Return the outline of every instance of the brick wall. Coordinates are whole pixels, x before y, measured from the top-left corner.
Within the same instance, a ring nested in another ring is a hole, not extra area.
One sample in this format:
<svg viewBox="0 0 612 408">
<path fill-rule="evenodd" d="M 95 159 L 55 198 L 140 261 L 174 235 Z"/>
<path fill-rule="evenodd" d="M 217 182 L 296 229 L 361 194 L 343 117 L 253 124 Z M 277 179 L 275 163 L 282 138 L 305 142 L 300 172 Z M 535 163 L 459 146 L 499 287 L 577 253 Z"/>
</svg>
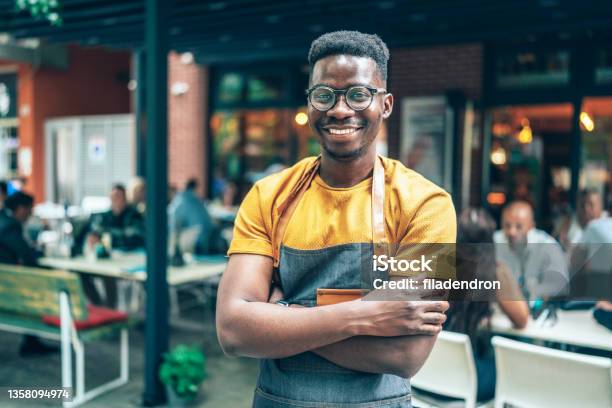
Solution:
<svg viewBox="0 0 612 408">
<path fill-rule="evenodd" d="M 26 64 L 21 64 L 18 71 L 19 129 L 20 149 L 29 148 L 32 153 L 32 173 L 27 179 L 26 190 L 34 194 L 37 201 L 45 200 L 45 181 L 44 124 L 47 119 L 55 117 L 86 115 L 130 113 L 130 98 L 126 83 L 129 76 L 130 53 L 123 51 L 111 51 L 99 48 L 82 48 L 75 46 L 69 46 L 69 68 L 65 70 L 34 67 Z"/>
<path fill-rule="evenodd" d="M 178 53 L 171 53 L 169 57 L 169 63 L 168 84 L 169 88 L 168 101 L 169 111 L 168 115 L 169 127 L 169 160 L 168 167 L 170 183 L 181 189 L 189 178 L 195 177 L 199 182 L 199 192 L 202 196 L 206 190 L 206 174 L 208 167 L 206 150 L 207 130 L 206 122 L 208 85 L 208 69 L 195 63 L 184 64 Z M 188 89 L 186 93 L 179 95 L 172 95 L 172 86 L 177 83 L 187 83 Z"/>
<path fill-rule="evenodd" d="M 483 46 L 479 44 L 466 44 L 462 45 L 448 45 L 429 47 L 418 47 L 406 49 L 392 49 L 389 70 L 388 88 L 394 94 L 395 102 L 394 112 L 388 121 L 389 153 L 390 157 L 398 157 L 401 126 L 401 99 L 407 97 L 430 96 L 443 95 L 449 91 L 461 91 L 469 98 L 476 101 L 481 100 L 483 75 L 482 69 L 483 61 Z M 470 202 L 477 204 L 481 177 L 481 151 L 474 149 L 472 153 L 472 165 Z"/>
</svg>

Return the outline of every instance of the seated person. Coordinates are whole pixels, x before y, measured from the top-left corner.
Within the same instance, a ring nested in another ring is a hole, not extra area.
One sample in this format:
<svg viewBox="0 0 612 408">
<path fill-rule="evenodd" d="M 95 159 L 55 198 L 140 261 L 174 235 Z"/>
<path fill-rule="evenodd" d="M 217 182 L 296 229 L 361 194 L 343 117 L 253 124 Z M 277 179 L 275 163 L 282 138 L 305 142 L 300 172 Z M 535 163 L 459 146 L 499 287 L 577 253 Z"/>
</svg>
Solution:
<svg viewBox="0 0 612 408">
<path fill-rule="evenodd" d="M 133 250 L 144 246 L 144 221 L 142 215 L 133 207 L 127 204 L 125 187 L 120 184 L 115 184 L 110 193 L 111 209 L 104 213 L 91 215 L 86 244 L 90 250 L 101 241 L 105 234 L 109 234 L 111 249 Z M 105 305 L 112 308 L 116 308 L 117 296 L 116 282 L 114 278 L 103 278 L 106 294 L 106 302 L 102 302 L 101 298 L 94 286 L 92 277 L 81 274 L 84 289 L 92 303 L 99 305 Z"/>
<path fill-rule="evenodd" d="M 490 336 L 486 329 L 478 331 L 492 314 L 492 302 L 497 303 L 516 328 L 524 328 L 528 321 L 529 309 L 516 282 L 510 273 L 502 264 L 496 263 L 494 251 L 489 251 L 493 246 L 493 233 L 495 229 L 495 222 L 483 209 L 467 208 L 461 212 L 458 219 L 457 250 L 457 275 L 460 279 L 499 280 L 501 284 L 501 289 L 495 292 L 495 296 L 489 301 L 483 299 L 471 300 L 467 297 L 450 302 L 450 307 L 447 313 L 448 318 L 443 328 L 447 330 L 466 334 L 471 338 L 476 365 L 478 385 L 477 400 L 488 400 L 494 398 L 495 386 L 495 364 L 492 347 L 489 340 Z M 468 261 L 474 254 L 466 257 L 466 252 L 472 252 L 471 248 L 476 248 L 479 261 L 476 268 Z M 475 245 L 469 244 L 482 244 L 482 249 Z"/>
<path fill-rule="evenodd" d="M 562 249 L 555 239 L 545 232 L 535 228 L 534 216 L 531 205 L 524 201 L 514 201 L 507 205 L 502 211 L 502 229 L 493 233 L 497 262 L 503 264 L 509 269 L 521 288 L 526 299 L 531 301 L 540 298 L 547 298 L 565 294 L 568 286 L 569 278 L 567 261 Z"/>
<path fill-rule="evenodd" d="M 185 189 L 177 194 L 173 199 L 168 209 L 169 217 L 169 232 L 175 236 L 189 229 L 195 228 L 199 228 L 199 233 L 195 247 L 195 252 L 199 254 L 207 254 L 213 252 L 212 241 L 214 225 L 212 219 L 207 210 L 204 203 L 196 194 L 198 183 L 196 179 L 190 179 L 186 184 Z"/>
<path fill-rule="evenodd" d="M 25 193 L 18 191 L 9 196 L 4 203 L 4 207 L 0 209 L 0 263 L 30 266 L 37 266 L 37 258 L 41 255 L 24 237 L 23 226 L 31 216 L 33 204 L 33 197 Z M 58 347 L 45 345 L 38 337 L 30 335 L 24 335 L 22 341 L 19 352 L 20 356 L 26 356 L 42 354 L 59 351 Z"/>
<path fill-rule="evenodd" d="M 109 233 L 111 238 L 111 248 L 129 250 L 144 247 L 144 220 L 141 214 L 132 206 L 128 205 L 126 195 L 126 191 L 124 186 L 120 184 L 115 184 L 112 189 L 110 194 L 111 204 L 111 209 L 104 213 L 92 215 L 90 221 L 88 244 L 92 245 L 100 241 L 104 233 Z"/>
<path fill-rule="evenodd" d="M 128 185 L 127 192 L 127 196 L 129 204 L 135 208 L 144 216 L 146 207 L 146 193 L 145 182 L 143 178 L 139 177 L 135 177 L 130 180 Z"/>
<path fill-rule="evenodd" d="M 607 214 L 603 209 L 603 202 L 601 194 L 596 190 L 583 190 L 580 194 L 576 214 L 570 217 L 565 217 L 559 226 L 557 233 L 562 246 L 568 251 L 571 247 L 582 241 L 584 231 L 588 226 L 590 222 L 606 216 Z"/>
<path fill-rule="evenodd" d="M 0 210 L 2 210 L 5 201 L 8 195 L 8 185 L 6 181 L 0 180 Z"/>
<path fill-rule="evenodd" d="M 37 259 L 41 254 L 25 239 L 24 235 L 23 226 L 31 216 L 33 204 L 33 197 L 23 192 L 15 192 L 6 199 L 4 203 L 4 208 L 0 209 L 0 263 L 15 264 L 30 266 L 35 266 L 37 263 Z"/>
<path fill-rule="evenodd" d="M 605 327 L 610 330 L 612 330 L 612 302 L 606 301 L 601 301 L 596 304 L 593 314 L 594 317 L 597 322 Z"/>
</svg>

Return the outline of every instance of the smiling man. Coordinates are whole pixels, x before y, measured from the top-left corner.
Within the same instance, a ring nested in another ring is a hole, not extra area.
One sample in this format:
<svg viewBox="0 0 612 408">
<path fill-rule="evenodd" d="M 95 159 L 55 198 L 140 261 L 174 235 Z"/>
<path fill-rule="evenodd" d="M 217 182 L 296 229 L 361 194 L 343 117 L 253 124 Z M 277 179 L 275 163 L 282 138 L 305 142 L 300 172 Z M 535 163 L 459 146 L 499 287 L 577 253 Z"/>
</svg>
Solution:
<svg viewBox="0 0 612 408">
<path fill-rule="evenodd" d="M 324 306 L 316 306 L 317 288 L 361 288 L 361 266 L 364 244 L 383 243 L 454 243 L 456 231 L 455 213 L 449 194 L 396 161 L 377 156 L 375 142 L 383 121 L 391 115 L 394 97 L 386 90 L 388 49 L 378 36 L 349 31 L 324 34 L 313 42 L 309 53 L 310 83 L 307 91 L 309 123 L 322 148 L 321 157 L 305 159 L 288 169 L 260 180 L 245 198 L 237 216 L 228 266 L 218 290 L 217 327 L 219 340 L 226 354 L 261 358 L 260 372 L 253 402 L 253 407 L 317 407 L 322 406 L 363 407 L 411 407 L 409 378 L 417 372 L 429 354 L 444 320 L 447 301 L 352 301 Z"/>
</svg>

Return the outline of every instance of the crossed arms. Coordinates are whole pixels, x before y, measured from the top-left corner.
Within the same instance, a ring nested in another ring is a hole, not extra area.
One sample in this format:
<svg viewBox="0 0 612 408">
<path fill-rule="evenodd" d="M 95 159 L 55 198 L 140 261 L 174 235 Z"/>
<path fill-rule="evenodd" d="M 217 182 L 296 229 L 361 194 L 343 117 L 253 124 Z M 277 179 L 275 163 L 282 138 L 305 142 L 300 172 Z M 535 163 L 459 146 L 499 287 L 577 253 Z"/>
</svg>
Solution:
<svg viewBox="0 0 612 408">
<path fill-rule="evenodd" d="M 445 319 L 444 311 L 448 308 L 448 303 L 443 301 L 355 301 L 326 306 L 307 308 L 289 308 L 270 303 L 273 260 L 265 256 L 245 254 L 233 254 L 230 259 L 219 288 L 217 307 L 217 331 L 220 343 L 226 354 L 263 358 L 283 358 L 307 351 L 311 351 L 342 367 L 364 372 L 393 374 L 404 377 L 411 377 L 419 370 L 428 356 Z"/>
</svg>

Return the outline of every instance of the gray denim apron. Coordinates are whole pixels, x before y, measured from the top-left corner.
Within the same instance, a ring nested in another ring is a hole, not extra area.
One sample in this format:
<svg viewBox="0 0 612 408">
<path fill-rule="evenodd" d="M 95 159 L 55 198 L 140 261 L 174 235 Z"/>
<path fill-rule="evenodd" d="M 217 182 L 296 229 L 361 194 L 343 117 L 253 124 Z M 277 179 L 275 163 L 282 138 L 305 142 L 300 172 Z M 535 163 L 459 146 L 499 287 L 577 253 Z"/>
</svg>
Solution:
<svg viewBox="0 0 612 408">
<path fill-rule="evenodd" d="M 261 359 L 260 372 L 253 402 L 254 408 L 286 408 L 301 407 L 356 408 L 375 407 L 396 408 L 411 407 L 409 381 L 394 375 L 359 372 L 341 367 L 311 352 L 306 352 L 291 357 L 279 359 Z M 316 305 L 316 288 L 361 288 L 361 268 L 363 255 L 370 258 L 373 252 L 379 253 L 378 244 L 386 241 L 384 227 L 384 198 L 385 184 L 384 169 L 378 157 L 374 167 L 372 194 L 373 245 L 367 254 L 362 244 L 347 244 L 316 250 L 298 250 L 282 245 L 282 237 L 297 202 L 308 188 L 318 169 L 319 159 L 305 173 L 287 199 L 279 208 L 279 224 L 273 227 L 273 246 L 276 279 L 281 283 L 286 301 L 310 307 Z M 309 220 L 302 220 L 305 225 Z"/>
</svg>

